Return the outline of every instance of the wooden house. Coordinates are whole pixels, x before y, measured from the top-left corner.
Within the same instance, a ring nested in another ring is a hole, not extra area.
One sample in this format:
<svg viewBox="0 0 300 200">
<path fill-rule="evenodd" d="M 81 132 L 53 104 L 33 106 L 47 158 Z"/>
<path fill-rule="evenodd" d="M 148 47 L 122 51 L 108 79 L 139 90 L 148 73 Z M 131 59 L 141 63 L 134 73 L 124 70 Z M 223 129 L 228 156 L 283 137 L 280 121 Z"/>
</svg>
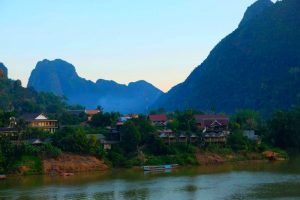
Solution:
<svg viewBox="0 0 300 200">
<path fill-rule="evenodd" d="M 88 117 L 88 121 L 91 121 L 93 116 L 101 112 L 99 109 L 95 109 L 93 110 L 85 110 L 85 112 Z"/>
<path fill-rule="evenodd" d="M 58 120 L 52 120 L 48 118 L 45 114 L 41 113 L 27 113 L 29 114 L 25 114 L 20 118 L 22 118 L 27 122 L 29 127 L 43 129 L 41 130 L 47 131 L 51 133 L 55 133 L 58 128 L 59 124 L 58 125 Z"/>
<path fill-rule="evenodd" d="M 149 115 L 148 118 L 155 126 L 160 127 L 166 127 L 168 119 L 167 120 L 167 115 L 163 114 L 158 114 L 160 115 Z"/>
<path fill-rule="evenodd" d="M 221 114 L 215 115 L 217 114 L 207 114 L 203 115 L 195 115 L 196 122 L 197 126 L 198 129 L 202 130 L 202 131 L 204 135 L 204 139 L 205 143 L 226 143 L 227 136 L 229 135 L 229 118 L 226 116 Z"/>
</svg>

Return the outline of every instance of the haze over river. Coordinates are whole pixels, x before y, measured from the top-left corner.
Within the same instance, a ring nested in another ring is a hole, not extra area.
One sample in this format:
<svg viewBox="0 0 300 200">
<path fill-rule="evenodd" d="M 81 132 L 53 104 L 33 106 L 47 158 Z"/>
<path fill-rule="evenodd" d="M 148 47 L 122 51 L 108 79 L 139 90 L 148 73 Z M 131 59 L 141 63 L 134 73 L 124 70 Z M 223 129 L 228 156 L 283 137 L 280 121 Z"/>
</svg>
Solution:
<svg viewBox="0 0 300 200">
<path fill-rule="evenodd" d="M 0 199 L 16 199 L 20 200 L 51 199 L 111 199 L 132 200 L 137 199 L 144 200 L 148 199 L 155 200 L 191 200 L 202 199 L 207 200 L 224 199 L 229 200 L 252 199 L 279 199 L 284 200 L 293 199 L 300 199 L 300 157 L 284 162 L 278 162 L 274 163 L 266 162 L 247 162 L 221 165 L 217 166 L 195 167 L 183 167 L 173 172 L 145 174 L 142 170 L 116 170 L 105 172 L 101 172 L 86 174 L 77 174 L 71 177 L 58 177 L 38 176 L 14 177 L 0 182 Z"/>
</svg>

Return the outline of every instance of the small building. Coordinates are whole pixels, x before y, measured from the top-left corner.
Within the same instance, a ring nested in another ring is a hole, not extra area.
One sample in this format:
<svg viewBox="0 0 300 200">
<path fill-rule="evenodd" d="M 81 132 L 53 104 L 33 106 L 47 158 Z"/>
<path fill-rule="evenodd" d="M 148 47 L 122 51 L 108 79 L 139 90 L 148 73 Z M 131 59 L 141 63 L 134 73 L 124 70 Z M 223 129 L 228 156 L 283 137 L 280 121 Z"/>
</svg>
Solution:
<svg viewBox="0 0 300 200">
<path fill-rule="evenodd" d="M 0 127 L 0 138 L 8 138 L 14 140 L 18 138 L 18 132 L 15 128 L 7 127 Z"/>
<path fill-rule="evenodd" d="M 195 115 L 196 123 L 198 129 L 202 129 L 202 130 L 206 129 L 206 131 L 218 131 L 216 132 L 222 131 L 226 131 L 228 130 L 229 122 L 229 118 L 226 116 L 224 115 L 206 114 L 204 115 Z"/>
<path fill-rule="evenodd" d="M 88 121 L 91 121 L 93 116 L 101 112 L 99 109 L 95 109 L 93 110 L 86 110 L 84 111 L 88 117 Z"/>
<path fill-rule="evenodd" d="M 218 144 L 226 143 L 227 137 L 227 135 L 222 132 L 208 132 L 210 133 L 206 133 L 204 136 L 204 142 L 207 143 L 220 143 Z"/>
<path fill-rule="evenodd" d="M 183 143 L 187 143 L 187 136 L 183 133 L 181 133 L 178 137 L 178 142 Z"/>
<path fill-rule="evenodd" d="M 227 137 L 230 134 L 229 129 L 229 118 L 226 116 L 221 114 L 215 115 L 217 114 L 206 114 L 204 115 L 195 115 L 196 122 L 197 126 L 198 129 L 203 130 L 204 138 L 205 143 L 226 143 Z"/>
<path fill-rule="evenodd" d="M 90 137 L 95 137 L 103 146 L 104 150 L 110 150 L 113 144 L 117 144 L 121 141 L 117 140 L 111 140 L 111 138 L 107 137 L 106 137 L 102 134 L 88 134 L 87 137 L 92 138 Z"/>
<path fill-rule="evenodd" d="M 177 138 L 175 134 L 171 129 L 165 129 L 163 130 L 158 130 L 159 137 L 166 143 L 172 143 L 176 142 Z"/>
<path fill-rule="evenodd" d="M 186 133 L 182 132 L 177 136 L 177 141 L 180 143 L 185 143 L 189 142 L 192 143 L 196 143 L 198 141 L 199 137 L 194 133 L 190 134 L 192 135 L 187 135 Z"/>
<path fill-rule="evenodd" d="M 190 142 L 192 143 L 196 143 L 197 142 L 199 137 L 195 134 L 194 133 L 190 135 Z"/>
<path fill-rule="evenodd" d="M 27 122 L 29 127 L 43 129 L 41 130 L 47 131 L 51 133 L 55 133 L 58 128 L 58 120 L 54 120 L 48 119 L 48 118 L 45 114 L 41 113 L 28 113 L 30 114 L 25 114 L 20 118 L 22 118 Z"/>
<path fill-rule="evenodd" d="M 161 127 L 165 127 L 167 124 L 168 118 L 167 120 L 167 115 L 163 114 L 158 114 L 160 115 L 149 115 L 148 118 L 155 126 Z"/>
<path fill-rule="evenodd" d="M 259 136 L 255 134 L 255 130 L 243 130 L 243 135 L 248 138 L 248 139 L 257 143 L 258 144 L 262 143 L 261 142 L 261 140 Z"/>
<path fill-rule="evenodd" d="M 32 145 L 38 146 L 44 144 L 44 141 L 38 138 L 34 138 L 27 140 L 26 143 Z"/>
</svg>

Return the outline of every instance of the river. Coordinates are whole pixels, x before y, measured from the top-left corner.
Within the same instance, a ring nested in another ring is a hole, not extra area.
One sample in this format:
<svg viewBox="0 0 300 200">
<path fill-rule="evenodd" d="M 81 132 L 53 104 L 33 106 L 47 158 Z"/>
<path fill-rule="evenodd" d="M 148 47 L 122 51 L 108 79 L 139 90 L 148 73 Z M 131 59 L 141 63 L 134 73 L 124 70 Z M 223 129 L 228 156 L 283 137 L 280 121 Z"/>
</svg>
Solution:
<svg viewBox="0 0 300 200">
<path fill-rule="evenodd" d="M 106 172 L 101 172 L 85 174 L 78 174 L 71 177 L 57 177 L 37 176 L 15 177 L 0 181 L 0 199 L 16 199 L 20 200 L 51 199 L 110 199 L 133 200 L 137 199 L 144 200 L 148 199 L 153 200 L 195 200 L 199 199 L 208 200 L 222 199 L 229 200 L 256 199 L 278 199 L 283 200 L 296 199 L 300 199 L 300 158 L 296 158 L 289 161 L 272 163 L 268 162 L 248 162 L 201 167 L 182 167 L 174 172 L 156 173 L 145 173 L 139 170 L 114 170 Z"/>
</svg>

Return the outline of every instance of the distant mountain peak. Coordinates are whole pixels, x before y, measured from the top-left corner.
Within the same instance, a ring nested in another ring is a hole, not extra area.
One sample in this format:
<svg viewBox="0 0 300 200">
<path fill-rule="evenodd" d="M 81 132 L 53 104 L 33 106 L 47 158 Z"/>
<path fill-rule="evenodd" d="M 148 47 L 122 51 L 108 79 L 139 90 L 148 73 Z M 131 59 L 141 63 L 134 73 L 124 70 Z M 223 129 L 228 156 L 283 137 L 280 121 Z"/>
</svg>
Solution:
<svg viewBox="0 0 300 200">
<path fill-rule="evenodd" d="M 75 67 L 70 63 L 69 63 L 66 61 L 61 59 L 57 59 L 53 60 L 43 59 L 43 60 L 38 62 L 36 66 L 36 68 L 40 68 L 55 69 L 58 71 L 63 71 L 65 72 L 66 70 L 71 73 L 75 73 L 77 74 Z"/>
<path fill-rule="evenodd" d="M 124 84 L 120 84 L 112 80 L 99 79 L 95 83 L 80 77 L 76 72 L 75 66 L 61 59 L 49 60 L 45 59 L 38 62 L 35 68 L 32 72 L 27 85 L 34 88 L 38 91 L 52 92 L 58 95 L 66 96 L 71 104 L 80 104 L 88 108 L 94 108 L 99 105 L 103 107 L 105 111 L 118 111 L 122 113 L 145 113 L 149 107 L 162 93 L 160 90 L 143 80 L 130 83 L 128 86 Z"/>
<path fill-rule="evenodd" d="M 8 71 L 4 64 L 0 62 L 0 79 L 1 77 L 4 78 L 2 77 L 7 78 L 8 76 Z"/>
<path fill-rule="evenodd" d="M 274 4 L 271 0 L 257 0 L 257 1 L 247 8 L 247 9 L 242 20 L 241 21 L 239 26 L 243 26 L 244 25 L 248 22 L 250 21 L 259 15 Z"/>
<path fill-rule="evenodd" d="M 241 24 L 238 28 L 219 42 L 204 61 L 192 72 L 184 82 L 174 87 L 168 92 L 160 97 L 152 108 L 164 108 L 169 111 L 180 110 L 191 108 L 207 112 L 223 112 L 232 113 L 240 109 L 255 109 L 265 116 L 269 115 L 277 109 L 284 110 L 300 104 L 300 74 L 298 69 L 300 65 L 300 0 L 288 0 L 278 1 L 275 4 L 268 0 L 260 0 L 249 7 Z"/>
<path fill-rule="evenodd" d="M 130 82 L 128 85 L 128 86 L 133 85 L 152 85 L 150 83 L 144 80 L 137 80 L 139 81 Z"/>
</svg>

